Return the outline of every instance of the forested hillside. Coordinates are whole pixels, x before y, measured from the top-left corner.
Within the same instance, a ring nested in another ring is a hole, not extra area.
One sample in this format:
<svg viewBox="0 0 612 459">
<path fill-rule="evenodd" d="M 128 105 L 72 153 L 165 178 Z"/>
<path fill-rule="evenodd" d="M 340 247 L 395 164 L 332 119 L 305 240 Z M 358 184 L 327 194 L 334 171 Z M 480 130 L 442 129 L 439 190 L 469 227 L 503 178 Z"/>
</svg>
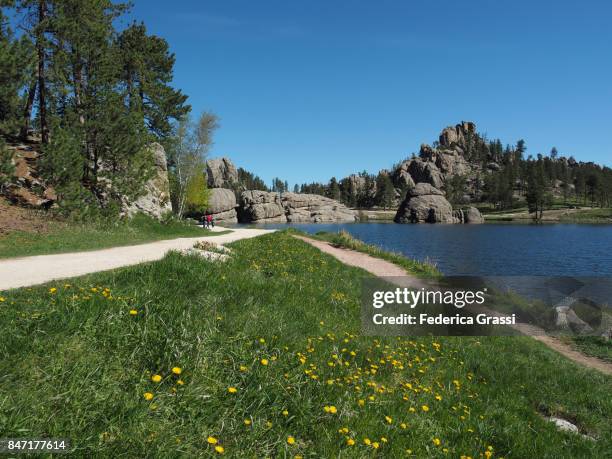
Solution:
<svg viewBox="0 0 612 459">
<path fill-rule="evenodd" d="M 431 145 L 421 145 L 420 152 L 396 164 L 389 170 L 382 170 L 376 174 L 371 174 L 366 171 L 338 180 L 333 176 L 328 183 L 306 183 L 301 185 L 300 192 L 321 194 L 340 200 L 348 206 L 366 208 L 377 206 L 387 208 L 396 206 L 415 183 L 425 182 L 444 190 L 449 201 L 453 204 L 481 203 L 488 204 L 497 209 L 508 209 L 527 204 L 532 212 L 540 212 L 555 202 L 570 204 L 610 207 L 612 198 L 612 169 L 589 162 L 578 162 L 571 156 L 562 156 L 554 146 L 548 155 L 528 153 L 526 143 L 523 139 L 504 147 L 500 139 L 491 140 L 477 132 L 474 123 L 466 122 L 443 130 L 439 139 Z"/>
<path fill-rule="evenodd" d="M 43 178 L 53 184 L 63 210 L 77 207 L 83 212 L 115 213 L 123 196 L 137 196 L 152 173 L 153 160 L 146 146 L 156 141 L 166 146 L 173 145 L 177 120 L 184 118 L 190 110 L 186 96 L 171 86 L 175 58 L 164 39 L 147 33 L 145 24 L 135 22 L 119 31 L 116 26 L 129 9 L 129 4 L 102 0 L 2 0 L 0 7 L 0 135 L 7 142 L 28 142 L 42 153 L 38 167 Z M 6 183 L 10 178 L 10 157 L 5 151 L 0 162 L 0 182 Z"/>
</svg>

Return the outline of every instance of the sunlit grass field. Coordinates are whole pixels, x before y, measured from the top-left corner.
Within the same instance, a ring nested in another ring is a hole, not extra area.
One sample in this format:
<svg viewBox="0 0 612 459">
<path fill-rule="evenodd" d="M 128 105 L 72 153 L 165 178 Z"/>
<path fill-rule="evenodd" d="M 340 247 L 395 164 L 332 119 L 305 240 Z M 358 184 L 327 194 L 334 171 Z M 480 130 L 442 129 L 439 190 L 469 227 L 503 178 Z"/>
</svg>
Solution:
<svg viewBox="0 0 612 459">
<path fill-rule="evenodd" d="M 421 457 L 458 458 L 603 457 L 612 450 L 612 385 L 609 377 L 580 368 L 529 338 L 373 338 L 360 336 L 359 309 L 361 270 L 350 268 L 283 232 L 234 243 L 232 259 L 225 263 L 206 261 L 198 257 L 173 254 L 158 262 L 17 291 L 0 292 L 0 437 L 70 437 L 76 457 L 346 457 Z M 559 431 L 541 415 L 556 414 L 571 420 L 595 440 Z"/>
<path fill-rule="evenodd" d="M 0 236 L 0 259 L 5 258 L 67 252 L 92 250 L 143 243 L 159 240 L 183 237 L 197 237 L 224 234 L 220 232 L 214 233 L 197 226 L 188 224 L 178 221 L 171 221 L 163 223 L 144 215 L 138 215 L 128 221 L 111 222 L 73 223 L 56 223 L 50 227 L 50 231 L 45 233 L 27 232 L 15 232 Z"/>
</svg>

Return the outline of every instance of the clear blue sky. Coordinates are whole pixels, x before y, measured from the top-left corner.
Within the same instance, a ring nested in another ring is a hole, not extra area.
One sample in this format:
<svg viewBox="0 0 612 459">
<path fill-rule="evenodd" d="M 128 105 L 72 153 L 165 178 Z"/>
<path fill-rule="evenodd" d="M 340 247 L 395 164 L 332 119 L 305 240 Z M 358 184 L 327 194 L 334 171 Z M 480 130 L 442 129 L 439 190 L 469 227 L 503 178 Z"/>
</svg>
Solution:
<svg viewBox="0 0 612 459">
<path fill-rule="evenodd" d="M 167 38 L 176 56 L 175 85 L 188 94 L 195 114 L 205 109 L 215 111 L 222 119 L 211 156 L 229 155 L 237 165 L 257 173 L 268 182 L 276 175 L 292 183 L 337 178 L 365 169 L 373 173 L 417 151 L 421 142 L 431 143 L 443 127 L 464 120 L 476 121 L 479 130 L 508 144 L 524 137 L 529 153 L 548 153 L 554 144 L 562 154 L 612 165 L 612 1 L 521 0 L 507 1 L 487 0 L 457 1 L 445 0 L 340 0 L 189 0 L 136 0 L 133 16 L 146 22 L 150 32 Z"/>
</svg>

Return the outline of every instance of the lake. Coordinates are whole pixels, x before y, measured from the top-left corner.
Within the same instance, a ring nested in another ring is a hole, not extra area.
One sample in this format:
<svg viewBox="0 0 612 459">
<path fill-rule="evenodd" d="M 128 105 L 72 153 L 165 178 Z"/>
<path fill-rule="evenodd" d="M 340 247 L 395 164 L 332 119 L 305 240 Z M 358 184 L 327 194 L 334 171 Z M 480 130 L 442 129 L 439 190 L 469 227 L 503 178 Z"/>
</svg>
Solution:
<svg viewBox="0 0 612 459">
<path fill-rule="evenodd" d="M 382 223 L 348 223 L 344 224 L 273 224 L 256 226 L 282 229 L 291 226 L 309 233 L 324 231 L 336 232 L 343 229 L 367 243 L 377 245 L 387 250 L 401 253 L 413 259 L 432 261 L 445 275 L 503 276 L 528 275 L 561 276 L 612 276 L 612 225 L 541 224 L 425 225 Z"/>
</svg>

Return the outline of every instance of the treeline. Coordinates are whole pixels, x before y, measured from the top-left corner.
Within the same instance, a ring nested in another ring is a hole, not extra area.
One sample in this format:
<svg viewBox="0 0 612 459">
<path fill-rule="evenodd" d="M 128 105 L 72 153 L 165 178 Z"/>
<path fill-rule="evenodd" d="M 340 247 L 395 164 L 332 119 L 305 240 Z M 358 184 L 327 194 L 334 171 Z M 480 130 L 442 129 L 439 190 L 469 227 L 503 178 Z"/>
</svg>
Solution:
<svg viewBox="0 0 612 459">
<path fill-rule="evenodd" d="M 528 155 L 525 140 L 520 140 L 514 145 L 503 145 L 499 138 L 491 141 L 476 133 L 468 133 L 463 155 L 473 167 L 474 173 L 469 176 L 455 175 L 446 180 L 444 187 L 447 199 L 454 205 L 468 204 L 467 195 L 472 196 L 471 202 L 488 203 L 499 209 L 510 209 L 527 203 L 529 208 L 540 215 L 543 209 L 551 206 L 555 200 L 570 204 L 578 204 L 605 207 L 612 206 L 612 169 L 592 163 L 577 162 L 574 158 L 559 156 L 557 149 L 553 147 L 549 155 Z M 375 207 L 389 208 L 397 205 L 408 191 L 402 181 L 393 181 L 393 174 L 383 170 L 376 175 L 364 171 L 340 180 L 333 177 L 326 183 L 316 182 L 301 184 L 299 192 L 317 194 L 338 200 L 350 207 L 366 208 Z M 396 163 L 391 171 L 398 168 Z"/>
<path fill-rule="evenodd" d="M 347 177 L 339 181 L 333 176 L 327 184 L 317 182 L 305 183 L 299 187 L 299 192 L 322 195 L 339 201 L 349 207 L 366 208 L 375 207 L 392 208 L 397 199 L 405 195 L 406 190 L 401 188 L 396 189 L 390 176 L 386 171 L 382 171 L 377 175 L 370 174 L 366 171 L 363 171 L 358 174 Z"/>
<path fill-rule="evenodd" d="M 151 175 L 152 163 L 147 145 L 156 140 L 168 147 L 176 135 L 177 121 L 185 117 L 190 111 L 186 96 L 171 86 L 175 58 L 164 39 L 148 34 L 144 23 L 133 23 L 123 30 L 116 29 L 117 20 L 128 12 L 130 4 L 101 0 L 0 0 L 0 134 L 9 139 L 25 139 L 34 134 L 40 139 L 43 155 L 40 167 L 45 177 L 56 188 L 60 205 L 68 211 L 116 213 L 123 199 L 130 199 L 142 192 L 143 185 Z M 17 36 L 10 23 L 19 31 Z"/>
</svg>

